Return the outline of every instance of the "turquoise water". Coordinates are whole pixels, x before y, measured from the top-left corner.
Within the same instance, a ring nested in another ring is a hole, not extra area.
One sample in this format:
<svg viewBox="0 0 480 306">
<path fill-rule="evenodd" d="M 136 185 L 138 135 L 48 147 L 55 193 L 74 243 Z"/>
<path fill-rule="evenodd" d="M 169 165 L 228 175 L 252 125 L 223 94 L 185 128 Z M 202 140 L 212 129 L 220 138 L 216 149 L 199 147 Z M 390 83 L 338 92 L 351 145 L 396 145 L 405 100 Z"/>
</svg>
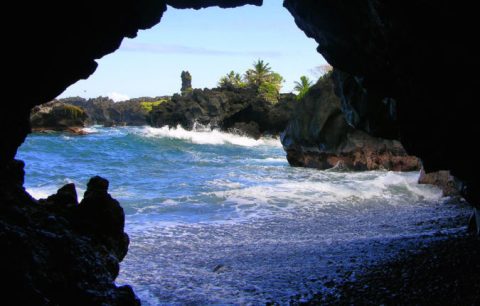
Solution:
<svg viewBox="0 0 480 306">
<path fill-rule="evenodd" d="M 467 211 L 460 205 L 447 204 L 436 187 L 415 184 L 419 173 L 399 173 L 383 171 L 356 173 L 334 172 L 289 167 L 279 141 L 275 139 L 254 139 L 205 129 L 191 130 L 142 127 L 108 128 L 93 127 L 86 130 L 91 134 L 83 136 L 69 136 L 65 134 L 31 134 L 16 156 L 26 162 L 26 188 L 34 197 L 41 198 L 53 193 L 64 184 L 74 182 L 81 199 L 88 177 L 100 175 L 110 180 L 110 194 L 120 201 L 126 212 L 126 230 L 131 238 L 131 247 L 122 267 L 118 282 L 132 284 L 145 305 L 198 304 L 261 304 L 269 301 L 288 302 L 291 296 L 307 297 L 316 291 L 329 290 L 323 283 L 336 277 L 340 269 L 360 269 L 366 263 L 394 256 L 401 248 L 415 248 L 420 241 L 431 240 L 461 230 Z"/>
</svg>

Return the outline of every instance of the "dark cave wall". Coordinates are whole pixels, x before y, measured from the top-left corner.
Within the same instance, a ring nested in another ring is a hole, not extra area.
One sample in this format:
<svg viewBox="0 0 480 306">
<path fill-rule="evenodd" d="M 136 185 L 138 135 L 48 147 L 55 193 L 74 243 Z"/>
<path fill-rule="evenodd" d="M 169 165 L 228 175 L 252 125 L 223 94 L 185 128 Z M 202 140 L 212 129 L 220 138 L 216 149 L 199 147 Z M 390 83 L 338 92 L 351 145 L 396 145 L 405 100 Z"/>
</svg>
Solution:
<svg viewBox="0 0 480 306">
<path fill-rule="evenodd" d="M 474 5 L 449 1 L 394 1 L 360 0 L 356 1 L 338 0 L 285 0 L 284 5 L 293 15 L 298 26 L 310 37 L 314 38 L 319 44 L 318 50 L 331 65 L 352 75 L 337 73 L 336 78 L 337 94 L 341 97 L 343 109 L 350 124 L 377 136 L 400 139 L 408 153 L 420 157 L 427 171 L 448 169 L 465 183 L 465 197 L 473 203 L 480 203 L 478 175 L 480 168 L 476 160 L 475 143 L 480 137 L 480 124 L 476 110 L 480 80 L 477 72 L 480 67 L 479 47 L 475 42 L 480 24 Z"/>
</svg>

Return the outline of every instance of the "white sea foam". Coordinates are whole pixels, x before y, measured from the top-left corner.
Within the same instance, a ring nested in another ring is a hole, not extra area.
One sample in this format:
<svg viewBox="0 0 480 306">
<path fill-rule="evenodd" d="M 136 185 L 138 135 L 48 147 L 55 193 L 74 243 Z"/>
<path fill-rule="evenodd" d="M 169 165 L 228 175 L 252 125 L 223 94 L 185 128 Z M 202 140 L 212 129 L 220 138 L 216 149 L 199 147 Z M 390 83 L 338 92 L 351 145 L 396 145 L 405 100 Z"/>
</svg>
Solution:
<svg viewBox="0 0 480 306">
<path fill-rule="evenodd" d="M 99 132 L 98 128 L 94 127 L 96 126 L 90 126 L 92 127 L 87 127 L 82 129 L 82 131 L 88 134 L 97 133 Z"/>
<path fill-rule="evenodd" d="M 57 185 L 50 185 L 38 187 L 30 187 L 25 190 L 33 197 L 38 200 L 39 199 L 45 199 L 49 197 L 51 195 L 55 194 L 59 188 L 60 188 L 65 184 L 71 183 L 71 181 L 67 180 L 66 180 L 64 184 L 56 186 Z M 85 191 L 85 189 L 77 187 L 76 185 L 77 196 L 77 200 L 80 201 L 82 198 Z"/>
<path fill-rule="evenodd" d="M 413 250 L 437 239 L 442 239 L 443 234 L 454 233 L 462 230 L 451 223 L 452 218 L 462 218 L 466 213 L 457 206 L 446 206 L 432 213 L 433 205 L 415 207 L 411 211 L 408 205 L 399 210 L 385 209 L 371 213 L 365 211 L 358 214 L 330 214 L 325 218 L 310 214 L 300 214 L 295 218 L 260 219 L 253 222 L 222 224 L 175 224 L 169 225 L 154 223 L 142 228 L 136 228 L 144 222 L 126 223 L 131 239 L 129 253 L 122 265 L 122 271 L 117 281 L 121 284 L 127 283 L 133 285 L 145 305 L 184 305 L 188 304 L 217 305 L 259 305 L 274 300 L 282 305 L 288 305 L 291 296 L 300 294 L 307 298 L 312 293 L 323 291 L 327 280 L 334 280 L 345 271 L 356 271 L 372 262 L 392 257 L 406 249 Z"/>
<path fill-rule="evenodd" d="M 54 186 L 48 186 L 44 187 L 35 187 L 27 188 L 27 192 L 33 197 L 36 199 L 44 199 L 51 195 L 56 193 L 57 189 L 56 190 Z"/>
<path fill-rule="evenodd" d="M 331 214 L 343 211 L 351 211 L 360 209 L 364 206 L 376 206 L 380 207 L 391 206 L 411 205 L 415 202 L 438 202 L 442 195 L 441 190 L 432 186 L 416 184 L 417 173 L 374 172 L 362 173 L 328 173 L 318 171 L 306 179 L 296 181 L 289 179 L 272 180 L 265 184 L 261 184 L 245 187 L 231 184 L 227 190 L 215 191 L 208 193 L 234 206 L 240 218 L 275 215 L 280 211 L 286 212 L 291 211 L 321 211 Z"/>
<path fill-rule="evenodd" d="M 215 129 L 210 129 L 207 125 L 206 127 L 197 125 L 194 129 L 190 131 L 178 126 L 175 128 L 170 128 L 166 126 L 159 128 L 147 127 L 143 127 L 137 130 L 137 133 L 144 137 L 157 138 L 167 138 L 185 140 L 196 144 L 217 145 L 223 145 L 228 144 L 246 147 L 265 146 L 273 146 L 280 147 L 281 143 L 278 139 L 270 138 L 260 138 L 258 140 L 244 136 L 220 131 Z"/>
</svg>

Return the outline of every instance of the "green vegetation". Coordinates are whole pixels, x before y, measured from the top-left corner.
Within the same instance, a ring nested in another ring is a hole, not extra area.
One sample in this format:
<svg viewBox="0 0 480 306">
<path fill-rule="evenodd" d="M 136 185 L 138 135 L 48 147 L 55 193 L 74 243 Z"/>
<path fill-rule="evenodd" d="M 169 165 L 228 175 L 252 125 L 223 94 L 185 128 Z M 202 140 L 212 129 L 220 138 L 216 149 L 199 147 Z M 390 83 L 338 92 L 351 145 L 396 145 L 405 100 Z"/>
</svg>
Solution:
<svg viewBox="0 0 480 306">
<path fill-rule="evenodd" d="M 220 79 L 219 83 L 219 87 L 224 88 L 238 88 L 249 87 L 255 89 L 262 98 L 272 103 L 276 103 L 278 102 L 280 90 L 284 81 L 283 77 L 279 74 L 273 71 L 269 65 L 269 64 L 260 59 L 253 63 L 253 68 L 246 71 L 243 77 L 238 73 L 232 71 Z"/>
<path fill-rule="evenodd" d="M 164 98 L 156 101 L 152 101 L 140 102 L 140 105 L 143 110 L 147 112 L 153 111 L 152 110 L 153 108 L 165 102 L 169 101 L 169 99 Z"/>
<path fill-rule="evenodd" d="M 66 116 L 75 120 L 86 116 L 85 111 L 79 107 L 73 105 L 67 104 L 66 104 L 61 107 L 61 110 Z"/>
<path fill-rule="evenodd" d="M 308 92 L 311 87 L 313 86 L 313 82 L 306 76 L 301 76 L 300 81 L 301 82 L 295 81 L 295 85 L 294 90 L 298 92 L 297 96 L 297 100 L 301 100 Z"/>
<path fill-rule="evenodd" d="M 281 86 L 281 85 L 284 81 L 282 76 L 277 73 L 273 72 L 269 75 L 268 79 L 259 85 L 258 90 L 259 94 L 266 100 L 272 103 L 276 103 L 278 102 Z"/>
<path fill-rule="evenodd" d="M 263 83 L 269 82 L 272 71 L 270 65 L 269 67 L 269 63 L 265 63 L 264 61 L 260 59 L 253 63 L 253 69 L 249 69 L 245 74 L 245 77 L 246 81 L 249 85 L 256 86 L 260 87 Z"/>
<path fill-rule="evenodd" d="M 241 75 L 234 71 L 232 71 L 220 79 L 218 86 L 222 88 L 241 88 L 246 86 L 246 84 L 243 80 Z"/>
</svg>

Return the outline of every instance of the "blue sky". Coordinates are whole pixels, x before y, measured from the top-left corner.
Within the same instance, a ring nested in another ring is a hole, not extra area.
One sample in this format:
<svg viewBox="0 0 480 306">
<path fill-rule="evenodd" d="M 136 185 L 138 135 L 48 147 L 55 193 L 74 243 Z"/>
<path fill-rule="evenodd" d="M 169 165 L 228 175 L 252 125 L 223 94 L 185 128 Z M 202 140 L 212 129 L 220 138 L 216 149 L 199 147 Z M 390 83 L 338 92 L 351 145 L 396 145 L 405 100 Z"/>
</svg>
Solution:
<svg viewBox="0 0 480 306">
<path fill-rule="evenodd" d="M 194 88 L 215 87 L 220 77 L 232 70 L 243 73 L 250 68 L 255 60 L 262 59 L 268 62 L 275 72 L 279 72 L 285 79 L 283 92 L 291 91 L 294 83 L 302 74 L 314 78 L 319 76 L 314 72 L 315 67 L 327 64 L 322 56 L 316 52 L 317 45 L 314 40 L 307 38 L 303 32 L 297 28 L 292 17 L 287 10 L 283 8 L 281 0 L 264 0 L 263 7 L 249 6 L 226 10 L 215 8 L 209 8 L 197 11 L 193 10 L 177 10 L 169 7 L 160 24 L 148 30 L 140 31 L 136 39 L 125 39 L 119 50 L 98 60 L 99 66 L 94 74 L 89 79 L 80 81 L 68 88 L 60 97 L 75 96 L 89 97 L 112 96 L 117 99 L 130 97 L 170 95 L 179 91 L 181 85 L 180 74 L 182 70 L 190 71 Z"/>
</svg>

